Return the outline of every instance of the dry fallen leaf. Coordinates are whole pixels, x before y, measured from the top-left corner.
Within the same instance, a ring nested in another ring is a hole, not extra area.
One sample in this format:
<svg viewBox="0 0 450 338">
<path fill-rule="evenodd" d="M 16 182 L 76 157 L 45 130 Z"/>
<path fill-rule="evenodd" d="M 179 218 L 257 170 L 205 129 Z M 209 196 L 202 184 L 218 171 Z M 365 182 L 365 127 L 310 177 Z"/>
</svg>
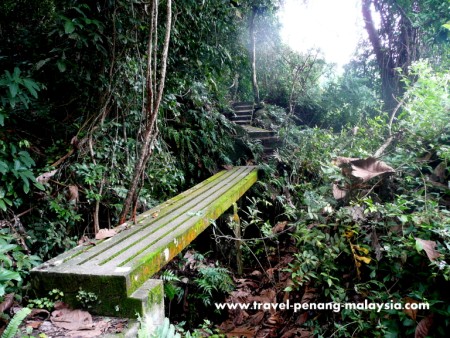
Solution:
<svg viewBox="0 0 450 338">
<path fill-rule="evenodd" d="M 226 333 L 226 337 L 228 338 L 237 337 L 254 337 L 257 329 L 256 327 L 249 327 L 245 326 L 247 327 L 238 327 L 229 332 Z"/>
<path fill-rule="evenodd" d="M 281 221 L 283 222 L 279 222 L 272 228 L 272 232 L 275 234 L 278 233 L 283 232 L 285 228 L 288 223 L 287 221 Z"/>
<path fill-rule="evenodd" d="M 52 311 L 51 322 L 56 326 L 62 328 L 73 331 L 80 330 L 90 330 L 94 329 L 94 325 L 92 320 L 92 316 L 86 311 L 79 310 L 63 309 Z"/>
<path fill-rule="evenodd" d="M 334 198 L 338 200 L 338 199 L 342 199 L 346 197 L 347 193 L 347 191 L 343 190 L 338 187 L 338 185 L 334 184 L 333 183 L 332 188 Z"/>
<path fill-rule="evenodd" d="M 26 324 L 27 329 L 29 327 L 31 327 L 33 329 L 39 329 L 43 322 L 44 321 L 27 321 Z"/>
<path fill-rule="evenodd" d="M 286 332 L 280 337 L 283 338 L 306 338 L 313 337 L 313 333 L 305 329 L 299 328 L 293 328 Z"/>
<path fill-rule="evenodd" d="M 446 176 L 447 167 L 446 162 L 442 162 L 438 164 L 434 170 L 434 175 L 438 178 L 442 180 L 445 180 Z"/>
<path fill-rule="evenodd" d="M 306 286 L 305 289 L 305 291 L 303 295 L 301 300 L 301 304 L 309 303 L 314 300 L 317 296 L 317 289 Z"/>
<path fill-rule="evenodd" d="M 431 327 L 432 327 L 433 321 L 433 314 L 430 314 L 430 315 L 422 319 L 418 324 L 415 331 L 415 338 L 423 338 L 427 337 Z"/>
<path fill-rule="evenodd" d="M 13 305 L 14 301 L 14 293 L 9 293 L 11 294 L 8 294 L 3 297 L 4 299 L 2 303 L 0 303 L 0 313 L 2 313 L 8 310 Z"/>
<path fill-rule="evenodd" d="M 354 158 L 342 157 L 338 157 L 333 161 L 333 165 L 334 164 L 338 166 L 341 166 L 345 164 L 348 164 L 353 161 L 359 160 L 359 158 Z"/>
<path fill-rule="evenodd" d="M 351 175 L 357 178 L 360 178 L 364 182 L 369 180 L 377 176 L 388 173 L 393 173 L 396 171 L 385 163 L 373 157 L 370 157 L 366 159 L 362 159 L 350 162 L 352 169 Z"/>
<path fill-rule="evenodd" d="M 78 202 L 79 198 L 79 190 L 77 186 L 75 185 L 69 185 L 68 190 L 69 188 L 68 201 L 75 204 Z"/>
<path fill-rule="evenodd" d="M 412 310 L 410 305 L 408 309 L 406 309 L 406 308 L 402 311 L 406 314 L 413 320 L 416 321 L 417 314 L 418 310 L 416 309 Z M 416 304 L 420 303 L 418 301 L 414 299 L 409 297 L 402 298 L 406 305 L 407 304 Z"/>
<path fill-rule="evenodd" d="M 44 309 L 39 309 L 33 308 L 31 312 L 28 316 L 27 318 L 31 320 L 39 320 L 44 321 L 49 319 L 50 317 L 50 312 Z"/>
<path fill-rule="evenodd" d="M 41 183 L 42 184 L 48 183 L 48 182 L 52 176 L 53 177 L 56 174 L 58 170 L 56 169 L 51 171 L 40 175 L 36 178 L 37 182 Z"/>
<path fill-rule="evenodd" d="M 91 338 L 103 336 L 105 332 L 108 328 L 109 326 L 109 322 L 105 321 L 102 320 L 93 324 L 95 328 L 92 330 L 79 330 L 73 331 L 66 333 L 67 338 L 68 337 L 79 338 Z"/>
<path fill-rule="evenodd" d="M 433 261 L 439 257 L 440 257 L 440 253 L 435 249 L 436 245 L 436 242 L 428 240 L 424 240 L 419 238 L 415 238 L 416 242 L 416 247 L 419 251 L 423 249 L 427 255 L 430 261 Z"/>
<path fill-rule="evenodd" d="M 98 233 L 96 234 L 95 239 L 99 240 L 112 237 L 116 235 L 118 233 L 113 229 L 100 229 Z"/>
</svg>

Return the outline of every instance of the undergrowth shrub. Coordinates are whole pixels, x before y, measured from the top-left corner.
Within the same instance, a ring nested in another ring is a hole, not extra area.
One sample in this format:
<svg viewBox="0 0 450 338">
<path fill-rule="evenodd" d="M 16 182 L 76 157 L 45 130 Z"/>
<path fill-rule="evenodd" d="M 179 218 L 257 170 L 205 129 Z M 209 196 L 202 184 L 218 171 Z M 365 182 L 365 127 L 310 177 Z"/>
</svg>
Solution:
<svg viewBox="0 0 450 338">
<path fill-rule="evenodd" d="M 397 337 L 414 335 L 417 330 L 425 330 L 428 335 L 445 336 L 450 327 L 450 295 L 448 291 L 450 249 L 448 245 L 450 230 L 448 171 L 449 128 L 448 111 L 449 107 L 448 74 L 434 72 L 425 62 L 412 66 L 417 81 L 408 83 L 402 112 L 390 128 L 388 115 L 381 115 L 361 122 L 354 128 L 344 128 L 338 133 L 325 129 L 297 127 L 289 123 L 279 131 L 285 144 L 274 155 L 263 184 L 266 188 L 265 196 L 270 200 L 277 191 L 276 200 L 285 216 L 289 215 L 295 226 L 293 236 L 298 250 L 288 268 L 294 283 L 286 291 L 300 294 L 316 289 L 315 302 L 384 303 L 429 303 L 429 310 L 404 311 L 396 309 L 383 309 L 379 311 L 350 309 L 337 312 L 310 313 L 311 319 L 303 323 L 319 337 L 350 337 L 354 336 Z M 395 174 L 382 179 L 372 179 L 364 184 L 349 181 L 344 171 L 332 161 L 338 157 L 365 158 L 373 155 L 390 135 L 395 135 L 394 140 L 382 154 L 384 161 L 395 169 Z M 332 187 L 337 181 L 353 185 L 358 192 L 347 199 L 335 199 Z"/>
</svg>

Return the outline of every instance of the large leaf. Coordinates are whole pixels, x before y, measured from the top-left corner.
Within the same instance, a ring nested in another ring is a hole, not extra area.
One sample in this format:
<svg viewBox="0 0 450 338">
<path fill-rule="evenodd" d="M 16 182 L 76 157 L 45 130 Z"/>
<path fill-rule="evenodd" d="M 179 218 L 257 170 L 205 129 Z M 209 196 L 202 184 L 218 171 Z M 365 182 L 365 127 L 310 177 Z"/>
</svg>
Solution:
<svg viewBox="0 0 450 338">
<path fill-rule="evenodd" d="M 394 169 L 383 162 L 371 157 L 370 158 L 357 160 L 351 162 L 352 172 L 352 176 L 362 179 L 363 181 L 367 181 L 377 176 L 388 173 L 394 173 L 395 171 Z"/>
<path fill-rule="evenodd" d="M 343 174 L 349 176 L 360 179 L 364 182 L 382 174 L 393 173 L 396 171 L 384 162 L 372 157 L 364 159 L 359 159 L 342 157 L 338 157 L 335 161 L 336 165 L 342 168 Z"/>
</svg>

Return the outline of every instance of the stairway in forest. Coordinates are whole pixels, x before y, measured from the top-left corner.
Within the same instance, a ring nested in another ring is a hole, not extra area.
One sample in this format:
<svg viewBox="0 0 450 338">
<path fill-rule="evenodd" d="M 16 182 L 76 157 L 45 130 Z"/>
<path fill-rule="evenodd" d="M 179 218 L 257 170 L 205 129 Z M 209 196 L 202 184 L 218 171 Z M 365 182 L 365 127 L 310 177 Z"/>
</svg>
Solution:
<svg viewBox="0 0 450 338">
<path fill-rule="evenodd" d="M 251 140 L 259 140 L 264 148 L 264 154 L 269 155 L 273 153 L 274 149 L 278 146 L 279 142 L 279 138 L 276 136 L 276 132 L 252 126 L 253 117 L 254 111 L 254 107 L 253 103 L 244 102 L 241 102 L 233 104 L 233 110 L 234 114 L 230 118 L 230 120 L 239 125 L 246 131 Z"/>
<path fill-rule="evenodd" d="M 230 120 L 237 124 L 242 125 L 251 125 L 253 117 L 254 107 L 253 103 L 243 102 L 239 103 L 235 103 L 233 106 L 234 115 L 232 116 L 231 116 Z"/>
</svg>

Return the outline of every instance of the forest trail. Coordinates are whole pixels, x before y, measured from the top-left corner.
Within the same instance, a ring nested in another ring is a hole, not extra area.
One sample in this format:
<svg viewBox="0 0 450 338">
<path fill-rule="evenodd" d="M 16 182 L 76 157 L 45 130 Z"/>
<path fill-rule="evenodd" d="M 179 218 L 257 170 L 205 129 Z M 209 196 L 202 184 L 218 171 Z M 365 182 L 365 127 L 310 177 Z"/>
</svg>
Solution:
<svg viewBox="0 0 450 338">
<path fill-rule="evenodd" d="M 262 145 L 264 149 L 264 155 L 271 155 L 278 145 L 279 143 L 279 139 L 275 131 L 269 130 L 254 126 L 254 120 L 253 118 L 255 110 L 253 103 L 245 102 L 239 102 L 234 104 L 233 105 L 233 114 L 230 118 L 234 123 L 241 126 L 245 131 L 248 136 L 251 140 L 258 140 Z"/>
</svg>

